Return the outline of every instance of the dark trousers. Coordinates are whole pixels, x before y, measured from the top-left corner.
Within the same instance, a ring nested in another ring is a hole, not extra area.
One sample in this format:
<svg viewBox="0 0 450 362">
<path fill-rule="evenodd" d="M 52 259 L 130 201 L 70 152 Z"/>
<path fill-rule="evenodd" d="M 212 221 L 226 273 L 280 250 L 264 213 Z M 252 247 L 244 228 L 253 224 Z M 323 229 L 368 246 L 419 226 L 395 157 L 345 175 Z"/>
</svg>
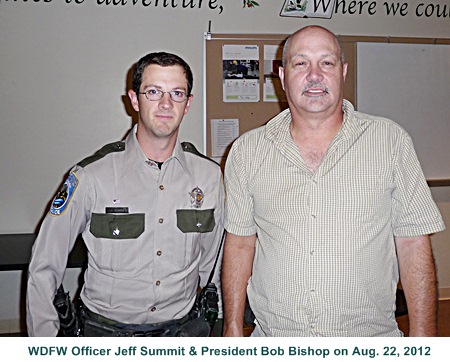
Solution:
<svg viewBox="0 0 450 362">
<path fill-rule="evenodd" d="M 118 322 L 104 317 L 91 311 L 83 305 L 80 312 L 80 320 L 81 334 L 86 337 L 172 337 L 177 336 L 179 329 L 190 320 L 189 316 L 186 316 L 180 319 L 160 323 L 148 324 L 127 324 Z"/>
</svg>

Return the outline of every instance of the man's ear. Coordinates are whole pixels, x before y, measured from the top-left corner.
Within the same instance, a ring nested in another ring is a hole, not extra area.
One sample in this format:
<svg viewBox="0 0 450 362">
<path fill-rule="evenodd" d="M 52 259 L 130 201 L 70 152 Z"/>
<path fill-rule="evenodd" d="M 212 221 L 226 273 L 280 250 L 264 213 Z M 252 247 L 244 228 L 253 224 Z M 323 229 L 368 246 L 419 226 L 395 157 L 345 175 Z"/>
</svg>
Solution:
<svg viewBox="0 0 450 362">
<path fill-rule="evenodd" d="M 137 112 L 139 112 L 139 105 L 138 96 L 134 91 L 130 89 L 128 92 L 128 97 L 130 98 L 133 109 Z"/>
<path fill-rule="evenodd" d="M 345 82 L 347 72 L 348 64 L 349 63 L 345 63 L 344 65 L 343 63 L 343 78 Z"/>
<path fill-rule="evenodd" d="M 184 112 L 184 114 L 185 116 L 188 112 L 189 108 L 190 108 L 193 97 L 192 93 L 188 98 L 186 104 Z"/>
<path fill-rule="evenodd" d="M 284 81 L 284 67 L 280 67 L 278 68 L 279 76 L 281 81 L 282 89 L 285 90 Z"/>
</svg>

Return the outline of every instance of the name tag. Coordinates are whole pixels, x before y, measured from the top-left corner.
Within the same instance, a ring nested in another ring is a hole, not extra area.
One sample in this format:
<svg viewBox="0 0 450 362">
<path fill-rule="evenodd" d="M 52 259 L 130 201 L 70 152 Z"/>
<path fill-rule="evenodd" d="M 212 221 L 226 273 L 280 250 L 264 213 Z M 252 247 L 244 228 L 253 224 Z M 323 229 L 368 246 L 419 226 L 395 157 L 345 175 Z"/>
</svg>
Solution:
<svg viewBox="0 0 450 362">
<path fill-rule="evenodd" d="M 127 207 L 106 207 L 105 209 L 105 213 L 129 213 L 129 208 Z"/>
</svg>

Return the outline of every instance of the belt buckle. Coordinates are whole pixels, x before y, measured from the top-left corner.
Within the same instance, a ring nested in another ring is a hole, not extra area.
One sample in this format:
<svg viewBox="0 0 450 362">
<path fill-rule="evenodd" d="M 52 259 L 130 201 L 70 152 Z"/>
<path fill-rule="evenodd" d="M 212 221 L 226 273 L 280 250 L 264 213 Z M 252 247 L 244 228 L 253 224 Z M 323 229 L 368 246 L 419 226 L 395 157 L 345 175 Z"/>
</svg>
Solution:
<svg viewBox="0 0 450 362">
<path fill-rule="evenodd" d="M 132 335 L 134 337 L 156 337 L 162 335 L 167 330 L 163 329 L 155 329 L 157 330 L 143 331 L 134 331 Z"/>
<path fill-rule="evenodd" d="M 128 330 L 117 329 L 114 335 L 116 337 L 133 337 L 135 332 Z"/>
</svg>

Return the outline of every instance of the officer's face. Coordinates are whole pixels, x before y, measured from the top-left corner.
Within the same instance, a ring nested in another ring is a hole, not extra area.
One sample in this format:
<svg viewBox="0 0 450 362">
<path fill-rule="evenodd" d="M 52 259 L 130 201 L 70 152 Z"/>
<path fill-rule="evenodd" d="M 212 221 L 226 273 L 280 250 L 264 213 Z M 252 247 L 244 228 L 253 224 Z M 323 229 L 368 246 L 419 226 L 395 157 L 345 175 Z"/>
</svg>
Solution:
<svg viewBox="0 0 450 362">
<path fill-rule="evenodd" d="M 147 99 L 145 94 L 136 94 L 132 89 L 128 93 L 134 109 L 139 112 L 138 131 L 138 139 L 142 139 L 142 135 L 148 139 L 168 139 L 177 138 L 179 127 L 184 116 L 188 111 L 192 100 L 192 96 L 180 103 L 173 101 L 168 93 L 164 93 L 161 99 L 157 100 L 151 100 Z M 141 84 L 140 93 L 150 90 L 158 90 L 163 92 L 176 91 L 187 93 L 188 89 L 188 83 L 182 67 L 177 65 L 162 67 L 155 64 L 151 64 L 144 70 Z"/>
</svg>

